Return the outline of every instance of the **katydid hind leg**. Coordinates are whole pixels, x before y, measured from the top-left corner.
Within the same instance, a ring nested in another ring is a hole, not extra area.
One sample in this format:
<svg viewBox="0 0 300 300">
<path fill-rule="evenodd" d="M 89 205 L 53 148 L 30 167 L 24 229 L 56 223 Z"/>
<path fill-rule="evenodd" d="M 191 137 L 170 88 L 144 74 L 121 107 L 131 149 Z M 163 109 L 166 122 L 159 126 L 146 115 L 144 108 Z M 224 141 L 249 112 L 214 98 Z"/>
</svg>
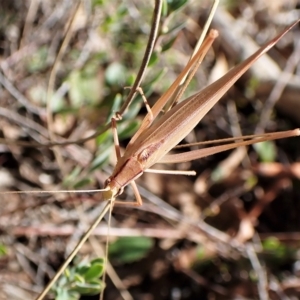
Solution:
<svg viewBox="0 0 300 300">
<path fill-rule="evenodd" d="M 212 155 L 242 146 L 246 146 L 261 142 L 279 139 L 300 136 L 300 129 L 294 129 L 294 130 L 279 132 L 264 134 L 259 138 L 246 141 L 239 142 L 233 143 L 217 146 L 210 147 L 202 149 L 194 150 L 182 153 L 176 154 L 172 154 L 164 156 L 158 163 L 179 163 L 198 159 Z"/>
</svg>

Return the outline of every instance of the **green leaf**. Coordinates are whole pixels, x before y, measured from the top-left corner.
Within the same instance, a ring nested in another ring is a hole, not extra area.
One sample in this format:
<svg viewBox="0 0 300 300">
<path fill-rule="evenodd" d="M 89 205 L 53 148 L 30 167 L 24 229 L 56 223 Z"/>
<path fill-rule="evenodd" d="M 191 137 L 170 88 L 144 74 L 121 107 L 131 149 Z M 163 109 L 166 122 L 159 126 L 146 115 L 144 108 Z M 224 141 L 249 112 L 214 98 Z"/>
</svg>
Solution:
<svg viewBox="0 0 300 300">
<path fill-rule="evenodd" d="M 217 182 L 221 181 L 224 177 L 223 171 L 222 173 L 223 168 L 218 167 L 214 169 L 211 174 L 211 178 L 213 182 Z"/>
<path fill-rule="evenodd" d="M 92 183 L 94 181 L 90 178 L 84 178 L 84 179 L 77 181 L 74 185 L 74 189 L 78 189 L 86 186 Z"/>
<path fill-rule="evenodd" d="M 96 156 L 96 157 L 91 164 L 90 169 L 92 171 L 101 167 L 108 159 L 111 153 L 112 150 L 113 152 L 113 147 L 111 146 L 101 147 L 101 153 Z"/>
<path fill-rule="evenodd" d="M 126 85 L 129 86 L 133 86 L 134 82 L 136 78 L 136 75 L 134 74 L 129 74 L 126 79 Z"/>
<path fill-rule="evenodd" d="M 111 136 L 111 132 L 112 131 L 108 130 L 106 131 L 100 135 L 98 137 L 97 135 L 96 141 L 97 145 L 101 145 L 109 139 L 112 135 Z"/>
<path fill-rule="evenodd" d="M 132 120 L 134 121 L 121 123 L 119 127 L 118 128 L 118 135 L 120 140 L 128 138 L 132 136 L 138 129 L 140 125 L 140 122 L 135 120 Z"/>
<path fill-rule="evenodd" d="M 79 294 L 76 292 L 71 292 L 66 288 L 57 288 L 55 292 L 56 296 L 55 295 L 55 300 L 78 300 L 80 298 L 80 294 Z"/>
<path fill-rule="evenodd" d="M 91 264 L 97 264 L 95 263 L 100 264 L 104 265 L 105 263 L 105 259 L 101 257 L 98 257 L 94 259 L 91 261 Z"/>
<path fill-rule="evenodd" d="M 113 104 L 110 110 L 110 112 L 107 117 L 106 121 L 107 123 L 110 122 L 112 117 L 115 116 L 115 113 L 118 112 L 121 105 L 122 100 L 122 96 L 118 93 L 115 97 L 112 102 Z"/>
<path fill-rule="evenodd" d="M 276 156 L 276 148 L 274 142 L 270 141 L 266 141 L 264 142 L 258 143 L 253 146 L 259 157 L 262 162 L 272 162 L 275 160 Z"/>
<path fill-rule="evenodd" d="M 70 275 L 70 270 L 68 267 L 66 270 L 65 268 L 64 274 L 66 278 L 69 278 L 71 274 Z"/>
<path fill-rule="evenodd" d="M 123 121 L 128 120 L 132 120 L 136 117 L 140 110 L 143 104 L 142 100 L 139 94 L 133 101 L 130 106 L 126 113 L 123 117 Z M 146 96 L 147 98 L 147 95 Z"/>
<path fill-rule="evenodd" d="M 179 24 L 169 29 L 170 28 L 165 28 L 164 35 L 168 35 L 173 33 L 178 32 L 184 28 L 185 28 L 186 24 L 187 23 L 183 22 Z M 177 36 L 176 36 L 173 38 L 168 42 L 172 42 L 172 45 L 175 40 L 176 40 Z M 163 50 L 161 51 L 166 51 L 167 49 Z M 165 48 L 165 46 L 162 47 Z"/>
<path fill-rule="evenodd" d="M 130 263 L 141 260 L 141 259 L 145 257 L 148 251 L 143 251 L 140 249 L 136 250 L 131 250 L 127 252 L 124 252 L 117 257 L 116 260 L 117 260 L 121 263 Z"/>
<path fill-rule="evenodd" d="M 0 257 L 5 256 L 8 252 L 7 248 L 4 244 L 0 244 Z"/>
<path fill-rule="evenodd" d="M 79 108 L 83 105 L 95 105 L 97 104 L 101 94 L 101 87 L 99 84 L 99 80 L 95 73 L 80 71 L 77 70 L 72 72 L 68 77 L 67 81 L 70 87 L 69 92 L 70 99 L 72 107 Z"/>
<path fill-rule="evenodd" d="M 109 255 L 114 258 L 120 262 L 125 263 L 130 263 L 141 259 L 146 256 L 146 255 L 150 250 L 153 247 L 154 243 L 153 239 L 145 237 L 125 237 L 117 239 L 117 241 L 109 246 Z"/>
<path fill-rule="evenodd" d="M 161 13 L 163 17 L 166 17 L 168 13 L 168 6 L 167 1 L 163 1 L 162 6 L 162 13 Z"/>
<path fill-rule="evenodd" d="M 102 6 L 104 2 L 104 0 L 93 0 L 92 3 L 93 6 Z"/>
<path fill-rule="evenodd" d="M 206 257 L 206 250 L 204 246 L 200 246 L 200 244 L 197 248 L 197 254 L 196 252 L 197 258 L 197 260 L 204 260 Z"/>
<path fill-rule="evenodd" d="M 249 190 L 253 189 L 257 184 L 258 178 L 254 175 L 250 175 L 252 176 L 247 177 L 245 184 L 246 189 Z"/>
<path fill-rule="evenodd" d="M 294 249 L 288 247 L 282 243 L 275 237 L 270 237 L 263 241 L 263 248 L 265 252 L 269 255 L 268 259 L 273 261 L 273 266 L 277 264 L 278 265 L 279 265 L 285 262 L 289 257 L 293 257 L 296 252 Z"/>
<path fill-rule="evenodd" d="M 83 276 L 89 269 L 90 268 L 90 264 L 86 265 L 83 265 L 76 268 L 76 272 L 81 275 Z"/>
<path fill-rule="evenodd" d="M 153 84 L 157 82 L 166 74 L 166 70 L 164 69 L 162 69 L 154 75 L 151 80 L 152 81 L 147 82 L 147 86 L 150 86 L 148 87 L 155 85 Z M 148 90 L 147 88 L 146 90 Z"/>
<path fill-rule="evenodd" d="M 276 251 L 281 245 L 280 241 L 275 237 L 270 237 L 266 239 L 263 242 L 263 246 L 264 250 L 271 251 L 275 250 Z"/>
<path fill-rule="evenodd" d="M 148 64 L 148 67 L 150 67 L 157 63 L 157 62 L 159 59 L 159 57 L 156 51 L 152 53 Z"/>
<path fill-rule="evenodd" d="M 47 50 L 46 46 L 42 46 L 44 47 L 40 47 L 36 52 L 32 53 L 31 54 L 27 59 L 27 67 L 28 71 L 32 73 L 39 72 L 46 68 L 47 64 L 48 48 Z"/>
<path fill-rule="evenodd" d="M 76 166 L 63 180 L 63 186 L 70 187 L 68 186 L 73 186 L 74 183 L 77 179 L 81 171 L 81 168 L 78 166 Z"/>
<path fill-rule="evenodd" d="M 118 63 L 113 63 L 106 69 L 105 76 L 106 81 L 109 85 L 116 86 L 123 86 L 125 82 L 125 75 L 127 70 L 126 69 L 122 64 Z"/>
<path fill-rule="evenodd" d="M 161 52 L 164 52 L 170 49 L 173 45 L 177 37 L 172 37 L 174 38 L 169 39 L 169 41 L 168 41 L 162 45 L 162 49 Z"/>
<path fill-rule="evenodd" d="M 77 282 L 84 283 L 85 282 L 85 278 L 79 274 L 77 273 L 75 273 L 74 276 L 74 281 Z"/>
<path fill-rule="evenodd" d="M 168 8 L 168 12 L 169 14 L 181 8 L 186 4 L 188 0 L 167 0 Z"/>
<path fill-rule="evenodd" d="M 104 266 L 103 263 L 93 263 L 90 267 L 85 274 L 83 274 L 84 277 L 87 282 L 98 278 L 102 276 L 104 270 Z"/>
<path fill-rule="evenodd" d="M 95 295 L 101 292 L 102 289 L 103 291 L 104 286 L 103 282 L 99 280 L 97 283 L 75 283 L 75 287 L 72 290 L 82 295 Z"/>
</svg>

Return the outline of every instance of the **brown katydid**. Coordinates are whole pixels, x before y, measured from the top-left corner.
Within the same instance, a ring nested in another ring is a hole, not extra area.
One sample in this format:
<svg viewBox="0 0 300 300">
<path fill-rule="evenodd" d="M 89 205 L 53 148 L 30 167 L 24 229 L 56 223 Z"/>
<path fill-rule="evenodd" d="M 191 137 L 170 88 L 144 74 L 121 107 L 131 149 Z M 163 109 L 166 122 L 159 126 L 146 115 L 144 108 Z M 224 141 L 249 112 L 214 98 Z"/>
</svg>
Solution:
<svg viewBox="0 0 300 300">
<path fill-rule="evenodd" d="M 137 202 L 132 203 L 122 202 L 122 204 L 130 205 L 128 204 L 140 205 L 142 202 L 134 181 L 156 163 L 165 163 L 189 161 L 238 147 L 269 140 L 295 136 L 300 134 L 299 129 L 283 132 L 265 134 L 256 136 L 256 139 L 237 142 L 209 148 L 191 151 L 180 154 L 169 154 L 167 153 L 182 140 L 199 122 L 204 116 L 228 90 L 251 66 L 258 58 L 269 50 L 288 31 L 297 24 L 298 20 L 275 38 L 242 63 L 232 69 L 224 76 L 206 88 L 176 105 L 168 111 L 155 122 L 158 115 L 174 92 L 179 84 L 189 71 L 196 68 L 210 47 L 213 41 L 218 35 L 217 31 L 212 30 L 207 38 L 192 60 L 187 65 L 179 76 L 168 90 L 156 103 L 149 111 L 147 115 L 144 119 L 140 128 L 131 140 L 124 153 L 121 157 L 118 147 L 116 130 L 115 133 L 116 151 L 118 158 L 118 162 L 112 174 L 106 182 L 103 192 L 103 200 L 111 200 L 106 206 L 102 214 L 97 219 L 71 254 L 61 269 L 57 274 L 54 279 L 58 277 L 63 272 L 64 268 L 71 260 L 110 207 L 111 202 L 120 204 L 120 202 L 115 201 L 116 197 L 121 194 L 125 186 L 129 184 L 133 186 Z M 38 299 L 42 299 L 45 294 L 44 292 Z"/>
<path fill-rule="evenodd" d="M 118 202 L 114 201 L 115 198 L 122 193 L 124 187 L 130 183 L 133 187 L 137 201 L 129 204 L 137 205 L 141 205 L 142 201 L 137 190 L 134 180 L 140 176 L 155 163 L 176 163 L 189 161 L 197 159 L 241 146 L 245 146 L 264 141 L 296 136 L 300 135 L 299 129 L 289 131 L 272 133 L 256 136 L 256 139 L 246 141 L 242 141 L 229 144 L 191 151 L 179 154 L 168 154 L 168 152 L 178 144 L 200 121 L 205 115 L 229 89 L 251 66 L 257 59 L 275 45 L 279 39 L 294 26 L 299 22 L 297 21 L 247 59 L 232 69 L 226 74 L 218 80 L 194 95 L 184 100 L 172 108 L 156 122 L 153 122 L 168 100 L 181 80 L 191 68 L 201 60 L 218 34 L 216 30 L 211 30 L 207 38 L 197 53 L 185 68 L 165 94 L 159 99 L 145 117 L 140 128 L 130 141 L 122 157 L 116 147 L 118 161 L 112 175 L 107 180 L 103 194 L 104 200 L 108 200 L 113 199 L 114 203 L 123 204 L 128 204 L 125 202 Z M 116 133 L 115 138 L 116 145 L 118 144 Z"/>
</svg>

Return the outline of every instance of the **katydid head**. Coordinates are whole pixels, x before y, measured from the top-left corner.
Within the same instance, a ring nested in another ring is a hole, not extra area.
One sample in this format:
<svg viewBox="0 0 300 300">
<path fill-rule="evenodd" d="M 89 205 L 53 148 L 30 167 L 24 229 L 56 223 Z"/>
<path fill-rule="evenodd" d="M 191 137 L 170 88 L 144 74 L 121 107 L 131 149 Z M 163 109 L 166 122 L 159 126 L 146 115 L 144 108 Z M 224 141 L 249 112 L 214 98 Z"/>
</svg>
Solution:
<svg viewBox="0 0 300 300">
<path fill-rule="evenodd" d="M 124 155 L 118 162 L 115 168 L 113 173 L 105 182 L 104 187 L 103 200 L 106 201 L 115 198 L 119 195 L 123 193 L 124 187 L 126 186 L 134 180 L 141 176 L 143 172 L 143 167 L 137 157 L 134 156 L 127 158 Z"/>
<path fill-rule="evenodd" d="M 108 201 L 115 198 L 123 192 L 123 188 L 119 186 L 115 180 L 114 181 L 112 177 L 109 177 L 105 182 L 105 187 L 102 193 L 102 200 L 104 201 Z"/>
<path fill-rule="evenodd" d="M 102 194 L 102 200 L 104 201 L 108 201 L 114 198 L 115 198 L 115 196 L 112 190 L 107 190 L 106 192 L 105 190 Z"/>
</svg>

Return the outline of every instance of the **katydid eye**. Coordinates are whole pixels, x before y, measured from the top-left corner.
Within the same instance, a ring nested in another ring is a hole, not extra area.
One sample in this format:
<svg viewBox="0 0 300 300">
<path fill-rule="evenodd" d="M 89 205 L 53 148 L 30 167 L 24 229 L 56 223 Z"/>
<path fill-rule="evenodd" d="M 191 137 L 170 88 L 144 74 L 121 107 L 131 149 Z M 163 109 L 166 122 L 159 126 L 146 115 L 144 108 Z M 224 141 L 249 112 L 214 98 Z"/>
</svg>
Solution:
<svg viewBox="0 0 300 300">
<path fill-rule="evenodd" d="M 104 183 L 105 187 L 106 186 L 111 182 L 111 178 L 107 178 Z"/>
</svg>

